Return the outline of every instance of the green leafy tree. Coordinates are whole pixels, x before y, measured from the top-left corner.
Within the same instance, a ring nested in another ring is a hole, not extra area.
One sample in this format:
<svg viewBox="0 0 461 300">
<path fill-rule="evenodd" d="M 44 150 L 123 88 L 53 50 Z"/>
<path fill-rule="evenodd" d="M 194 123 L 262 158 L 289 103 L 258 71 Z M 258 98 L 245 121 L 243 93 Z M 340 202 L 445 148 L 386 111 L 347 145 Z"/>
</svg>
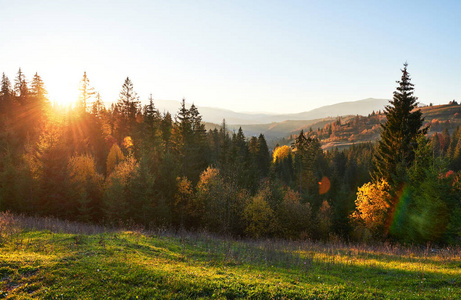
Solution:
<svg viewBox="0 0 461 300">
<path fill-rule="evenodd" d="M 270 192 L 267 188 L 263 188 L 253 197 L 252 197 L 246 205 L 243 211 L 243 217 L 246 222 L 246 232 L 251 236 L 258 238 L 262 237 L 267 236 L 272 233 L 276 224 L 273 222 L 276 220 L 273 209 L 270 207 L 269 202 Z"/>
</svg>

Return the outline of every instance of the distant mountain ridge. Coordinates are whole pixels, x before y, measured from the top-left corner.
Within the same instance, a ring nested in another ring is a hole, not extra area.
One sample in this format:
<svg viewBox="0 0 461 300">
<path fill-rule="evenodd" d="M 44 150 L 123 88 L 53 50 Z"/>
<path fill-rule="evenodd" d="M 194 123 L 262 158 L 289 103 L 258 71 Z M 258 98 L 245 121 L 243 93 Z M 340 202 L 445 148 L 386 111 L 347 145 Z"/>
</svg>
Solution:
<svg viewBox="0 0 461 300">
<path fill-rule="evenodd" d="M 374 111 L 383 110 L 390 100 L 384 99 L 367 98 L 362 100 L 345 102 L 325 106 L 308 111 L 290 114 L 276 114 L 254 113 L 244 113 L 220 108 L 210 107 L 206 107 L 196 106 L 201 114 L 204 121 L 219 124 L 225 119 L 227 124 L 232 125 L 244 125 L 267 124 L 277 122 L 303 120 L 310 120 L 349 115 L 361 115 L 366 116 Z M 180 105 L 180 101 L 164 100 L 154 100 L 154 103 L 161 113 L 168 111 L 174 116 L 178 112 Z M 186 104 L 189 106 L 192 104 Z"/>
</svg>

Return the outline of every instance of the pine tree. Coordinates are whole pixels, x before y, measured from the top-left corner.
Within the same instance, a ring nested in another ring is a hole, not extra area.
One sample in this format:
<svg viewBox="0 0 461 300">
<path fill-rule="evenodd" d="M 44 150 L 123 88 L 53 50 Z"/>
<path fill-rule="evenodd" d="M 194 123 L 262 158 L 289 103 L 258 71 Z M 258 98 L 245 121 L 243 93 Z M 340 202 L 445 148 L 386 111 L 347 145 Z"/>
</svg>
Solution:
<svg viewBox="0 0 461 300">
<path fill-rule="evenodd" d="M 186 108 L 185 99 L 183 99 L 179 110 L 176 117 L 176 126 L 177 130 L 175 131 L 178 145 L 177 145 L 180 155 L 182 159 L 182 170 L 183 176 L 187 176 L 190 157 L 190 151 L 192 139 L 192 129 L 191 116 L 190 111 Z"/>
<path fill-rule="evenodd" d="M 410 76 L 407 70 L 407 63 L 405 63 L 402 72 L 401 80 L 397 82 L 399 85 L 394 93 L 393 99 L 385 109 L 385 114 L 388 120 L 382 126 L 381 138 L 378 144 L 376 153 L 374 159 L 374 164 L 375 168 L 373 176 L 375 181 L 382 178 L 389 182 L 395 188 L 402 184 L 407 170 L 413 161 L 415 156 L 415 150 L 417 146 L 417 136 L 428 131 L 425 129 L 421 129 L 424 119 L 421 112 L 417 107 L 417 97 L 413 96 L 413 85 L 410 81 Z"/>
<path fill-rule="evenodd" d="M 44 83 L 40 76 L 36 72 L 31 82 L 31 87 L 29 92 L 27 104 L 21 109 L 28 112 L 25 115 L 24 121 L 27 122 L 27 130 L 30 136 L 28 137 L 31 138 L 38 137 L 42 128 L 41 128 L 46 118 L 46 114 L 50 107 L 50 105 Z"/>
<path fill-rule="evenodd" d="M 49 101 L 47 97 L 47 92 L 45 88 L 44 82 L 38 74 L 39 73 L 35 73 L 31 83 L 31 90 L 30 92 L 32 96 L 33 108 L 37 110 L 41 110 L 41 113 L 44 113 L 47 108 L 48 108 L 50 104 Z"/>
<path fill-rule="evenodd" d="M 190 167 L 191 169 L 189 173 L 191 177 L 190 179 L 194 185 L 197 183 L 201 172 L 208 166 L 208 157 L 210 152 L 208 147 L 206 134 L 205 125 L 202 121 L 202 117 L 199 112 L 196 106 L 192 104 L 189 110 L 190 114 L 191 127 L 192 131 L 192 144 L 190 148 L 191 152 L 190 158 L 191 162 Z"/>
<path fill-rule="evenodd" d="M 3 73 L 1 82 L 0 93 L 0 116 L 4 114 L 7 115 L 11 109 L 12 100 L 12 90 L 10 81 L 7 76 Z M 5 121 L 1 119 L 0 124 L 3 128 L 6 125 L 3 125 L 1 121 Z M 0 131 L 2 131 L 1 128 Z"/>
<path fill-rule="evenodd" d="M 257 163 L 261 178 L 266 178 L 269 174 L 270 165 L 271 161 L 271 157 L 269 151 L 265 138 L 263 134 L 260 134 L 258 138 L 258 148 L 257 159 Z"/>
<path fill-rule="evenodd" d="M 80 83 L 80 86 L 79 90 L 80 90 L 79 100 L 77 103 L 77 107 L 80 111 L 85 112 L 89 106 L 89 101 L 96 93 L 94 90 L 94 88 L 90 86 L 90 83 L 85 71 L 83 75 L 83 77 Z"/>
<path fill-rule="evenodd" d="M 432 155 L 435 157 L 437 157 L 441 156 L 441 147 L 440 138 L 438 133 L 434 133 L 430 140 L 431 140 Z"/>
<path fill-rule="evenodd" d="M 19 68 L 16 79 L 15 80 L 14 92 L 20 104 L 25 104 L 27 95 L 28 95 L 28 88 L 27 83 L 25 77 L 26 76 L 22 73 L 21 68 Z"/>
<path fill-rule="evenodd" d="M 140 103 L 139 98 L 137 94 L 134 90 L 132 81 L 127 77 L 122 87 L 117 104 L 119 114 L 118 126 L 120 138 L 125 138 L 123 137 L 132 134 L 136 121 L 136 117 L 140 109 Z"/>
<path fill-rule="evenodd" d="M 149 99 L 148 97 L 149 103 L 144 107 L 143 114 L 143 121 L 146 126 L 148 130 L 152 131 L 157 128 L 160 117 L 159 111 L 156 109 L 154 104 L 152 94 L 150 94 Z"/>
<path fill-rule="evenodd" d="M 44 85 L 43 81 L 39 75 L 37 74 L 39 73 L 35 73 L 31 83 L 31 93 L 35 96 L 42 99 L 42 98 L 46 97 L 47 92 Z"/>
<path fill-rule="evenodd" d="M 96 93 L 95 101 L 94 101 L 92 105 L 91 112 L 95 117 L 100 118 L 103 116 L 106 111 L 106 109 L 99 93 Z"/>
<path fill-rule="evenodd" d="M 1 87 L 0 92 L 0 96 L 3 104 L 4 103 L 9 102 L 10 97 L 12 93 L 11 84 L 9 78 L 3 72 L 2 76 Z"/>
</svg>

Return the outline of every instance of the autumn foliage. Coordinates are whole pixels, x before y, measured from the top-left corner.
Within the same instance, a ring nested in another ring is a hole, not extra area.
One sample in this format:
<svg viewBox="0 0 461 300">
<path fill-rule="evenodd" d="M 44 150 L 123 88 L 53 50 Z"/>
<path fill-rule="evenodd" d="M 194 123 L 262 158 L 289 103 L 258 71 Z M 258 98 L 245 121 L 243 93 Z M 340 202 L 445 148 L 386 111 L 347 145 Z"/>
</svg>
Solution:
<svg viewBox="0 0 461 300">
<path fill-rule="evenodd" d="M 358 188 L 357 197 L 355 202 L 356 208 L 351 218 L 372 232 L 377 234 L 383 231 L 385 223 L 389 213 L 391 197 L 390 193 L 390 186 L 388 182 L 381 178 L 377 183 L 369 182 Z"/>
</svg>

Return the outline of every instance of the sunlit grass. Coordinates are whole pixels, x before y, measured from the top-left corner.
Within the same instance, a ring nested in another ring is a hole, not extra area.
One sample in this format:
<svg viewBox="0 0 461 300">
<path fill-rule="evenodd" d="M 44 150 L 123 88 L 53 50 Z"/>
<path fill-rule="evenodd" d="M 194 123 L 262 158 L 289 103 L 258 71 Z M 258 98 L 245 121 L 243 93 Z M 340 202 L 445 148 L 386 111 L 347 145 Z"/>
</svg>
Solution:
<svg viewBox="0 0 461 300">
<path fill-rule="evenodd" d="M 48 221 L 46 227 L 54 230 L 25 229 L 8 231 L 3 226 L 2 245 L 0 249 L 0 295 L 5 298 L 84 299 L 104 298 L 123 299 L 164 299 L 214 298 L 295 299 L 318 298 L 336 299 L 351 298 L 365 299 L 388 298 L 415 299 L 426 298 L 455 299 L 461 297 L 461 261 L 459 249 L 406 248 L 386 245 L 374 246 L 349 245 L 341 243 L 322 243 L 275 241 L 239 241 L 215 237 L 204 234 L 176 234 L 129 231 L 108 231 L 92 234 L 85 234 L 91 228 L 82 226 L 81 233 L 76 232 L 79 226 L 72 224 L 66 226 L 73 234 L 62 232 L 66 223 L 62 222 L 60 228 Z M 101 228 L 95 228 L 90 232 L 100 232 Z"/>
</svg>

